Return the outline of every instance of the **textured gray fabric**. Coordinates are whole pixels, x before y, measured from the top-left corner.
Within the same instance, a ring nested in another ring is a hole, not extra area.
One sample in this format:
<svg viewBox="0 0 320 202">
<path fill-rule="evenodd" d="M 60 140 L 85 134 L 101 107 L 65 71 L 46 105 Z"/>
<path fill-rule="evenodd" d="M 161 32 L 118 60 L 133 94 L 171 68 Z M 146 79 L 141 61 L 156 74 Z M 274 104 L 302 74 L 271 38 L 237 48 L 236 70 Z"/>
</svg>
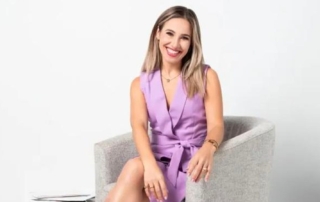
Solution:
<svg viewBox="0 0 320 202">
<path fill-rule="evenodd" d="M 240 116 L 224 116 L 225 130 L 224 140 L 219 149 L 215 154 L 213 168 L 211 172 L 211 176 L 208 182 L 201 181 L 197 183 L 187 180 L 186 198 L 186 202 L 267 202 L 269 194 L 269 186 L 270 174 L 272 167 L 272 161 L 275 137 L 275 129 L 274 124 L 264 119 L 256 117 Z M 138 155 L 130 132 L 98 143 L 94 144 L 95 160 L 95 168 L 96 202 L 103 202 L 108 193 L 112 188 L 126 161 Z"/>
</svg>

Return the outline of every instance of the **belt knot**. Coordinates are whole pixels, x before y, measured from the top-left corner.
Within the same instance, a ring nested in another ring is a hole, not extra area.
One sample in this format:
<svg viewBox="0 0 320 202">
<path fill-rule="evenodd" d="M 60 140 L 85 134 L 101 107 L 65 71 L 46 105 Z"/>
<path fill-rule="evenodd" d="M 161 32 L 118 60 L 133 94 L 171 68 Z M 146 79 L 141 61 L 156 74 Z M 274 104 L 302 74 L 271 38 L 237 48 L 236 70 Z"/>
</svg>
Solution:
<svg viewBox="0 0 320 202">
<path fill-rule="evenodd" d="M 186 140 L 181 140 L 180 143 L 181 146 L 185 148 L 190 148 L 191 146 L 190 142 Z"/>
</svg>

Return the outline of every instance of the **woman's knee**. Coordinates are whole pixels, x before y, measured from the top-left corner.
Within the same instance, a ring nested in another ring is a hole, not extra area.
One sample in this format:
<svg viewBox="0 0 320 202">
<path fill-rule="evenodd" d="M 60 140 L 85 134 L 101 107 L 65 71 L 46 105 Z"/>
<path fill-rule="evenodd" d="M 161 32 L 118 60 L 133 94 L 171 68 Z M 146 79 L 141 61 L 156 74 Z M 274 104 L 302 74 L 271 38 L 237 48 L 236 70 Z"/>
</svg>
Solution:
<svg viewBox="0 0 320 202">
<path fill-rule="evenodd" d="M 105 198 L 104 202 L 111 202 L 110 194 Z"/>
<path fill-rule="evenodd" d="M 122 172 L 120 176 L 120 180 L 123 181 L 125 181 L 127 183 L 142 183 L 144 168 L 141 159 L 139 157 L 132 159 L 128 160 L 124 167 Z"/>
</svg>

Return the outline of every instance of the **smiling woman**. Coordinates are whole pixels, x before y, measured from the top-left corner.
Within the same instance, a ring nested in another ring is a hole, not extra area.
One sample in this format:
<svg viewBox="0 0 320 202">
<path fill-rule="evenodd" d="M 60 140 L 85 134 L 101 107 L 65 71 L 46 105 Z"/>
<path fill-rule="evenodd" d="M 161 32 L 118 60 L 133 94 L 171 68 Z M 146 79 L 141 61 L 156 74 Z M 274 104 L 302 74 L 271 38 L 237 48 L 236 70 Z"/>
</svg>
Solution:
<svg viewBox="0 0 320 202">
<path fill-rule="evenodd" d="M 190 45 L 191 37 L 191 30 L 190 25 L 188 21 L 182 18 L 174 18 L 165 23 L 165 24 L 162 29 L 157 31 L 157 35 L 156 37 L 159 41 L 159 47 L 161 54 L 163 58 L 163 62 L 170 64 L 172 64 L 181 63 L 181 62 L 183 58 L 188 52 Z"/>
<path fill-rule="evenodd" d="M 106 199 L 107 202 L 138 202 L 155 201 L 182 202 L 185 197 L 187 175 L 196 183 L 203 178 L 207 181 L 213 164 L 213 156 L 223 139 L 224 132 L 221 89 L 217 73 L 204 63 L 198 19 L 194 11 L 182 6 L 176 6 L 168 9 L 161 14 L 153 27 L 145 60 L 143 64 L 141 74 L 133 80 L 130 88 L 131 106 L 131 122 L 133 137 L 139 156 L 128 161 L 121 172 L 115 186 L 110 192 Z M 148 134 L 148 125 L 151 126 L 152 137 L 150 142 Z"/>
</svg>

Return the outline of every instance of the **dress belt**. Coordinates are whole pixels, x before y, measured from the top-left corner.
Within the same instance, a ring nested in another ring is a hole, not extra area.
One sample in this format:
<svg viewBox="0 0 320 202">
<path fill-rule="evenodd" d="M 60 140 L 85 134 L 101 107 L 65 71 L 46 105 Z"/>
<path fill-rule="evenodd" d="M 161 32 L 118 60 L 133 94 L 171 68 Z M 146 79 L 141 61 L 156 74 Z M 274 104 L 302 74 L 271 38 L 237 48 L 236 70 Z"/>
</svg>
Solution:
<svg viewBox="0 0 320 202">
<path fill-rule="evenodd" d="M 168 178 L 175 188 L 176 186 L 179 169 L 179 167 L 182 157 L 185 148 L 190 148 L 191 153 L 192 157 L 198 149 L 198 147 L 201 147 L 204 139 L 205 138 L 201 137 L 201 136 L 195 139 L 183 140 L 175 139 L 179 137 L 175 136 L 171 136 L 159 135 L 158 134 L 153 136 L 153 143 L 157 144 L 158 145 L 164 145 L 168 146 L 172 145 L 175 148 L 172 154 L 172 155 L 168 168 Z"/>
</svg>

